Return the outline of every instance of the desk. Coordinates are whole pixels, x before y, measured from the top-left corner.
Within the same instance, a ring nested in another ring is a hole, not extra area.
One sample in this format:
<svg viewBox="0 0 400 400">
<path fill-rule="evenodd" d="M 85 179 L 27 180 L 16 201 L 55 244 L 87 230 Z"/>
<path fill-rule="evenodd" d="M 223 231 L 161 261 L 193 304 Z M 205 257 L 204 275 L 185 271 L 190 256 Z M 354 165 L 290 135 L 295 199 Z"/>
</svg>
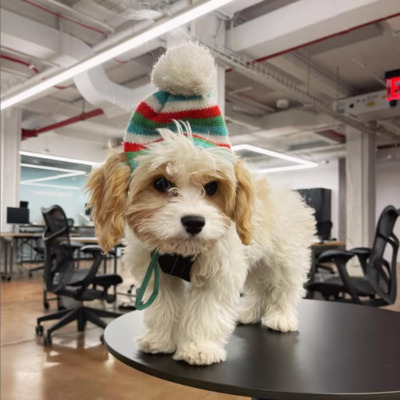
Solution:
<svg viewBox="0 0 400 400">
<path fill-rule="evenodd" d="M 0 233 L 0 238 L 4 245 L 4 273 L 2 273 L 2 279 L 11 280 L 12 271 L 13 267 L 13 258 L 15 242 L 19 239 L 36 239 L 41 237 L 43 235 L 40 233 Z M 8 259 L 8 254 L 10 256 Z"/>
<path fill-rule="evenodd" d="M 124 315 L 111 322 L 105 330 L 104 337 L 108 351 L 119 360 L 133 368 L 162 379 L 189 386 L 230 394 L 276 400 L 400 400 L 400 313 L 355 305 L 313 300 L 302 300 L 299 311 L 300 325 L 298 333 L 279 333 L 268 330 L 258 325 L 237 326 L 227 345 L 227 360 L 223 363 L 202 367 L 174 361 L 170 355 L 154 355 L 142 353 L 137 347 L 133 338 L 138 336 L 144 331 L 143 312 L 135 311 Z"/>
</svg>

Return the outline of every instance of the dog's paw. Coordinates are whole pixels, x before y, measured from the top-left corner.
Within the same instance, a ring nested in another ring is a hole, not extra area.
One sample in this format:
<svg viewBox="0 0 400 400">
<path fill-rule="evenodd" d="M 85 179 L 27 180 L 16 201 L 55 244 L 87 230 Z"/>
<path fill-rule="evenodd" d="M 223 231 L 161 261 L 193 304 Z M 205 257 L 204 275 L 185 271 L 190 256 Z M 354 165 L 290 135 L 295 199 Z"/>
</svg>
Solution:
<svg viewBox="0 0 400 400">
<path fill-rule="evenodd" d="M 261 316 L 259 311 L 255 310 L 254 306 L 253 308 L 242 308 L 239 312 L 238 316 L 237 321 L 240 324 L 255 324 L 260 322 L 261 320 Z"/>
<path fill-rule="evenodd" d="M 139 337 L 135 340 L 140 350 L 147 353 L 157 354 L 158 353 L 173 353 L 176 349 L 176 345 L 172 341 L 168 341 L 163 338 L 158 337 L 160 336 L 155 336 L 147 334 Z"/>
<path fill-rule="evenodd" d="M 283 332 L 298 331 L 298 319 L 296 315 L 292 313 L 283 314 L 277 313 L 272 313 L 274 314 L 267 315 L 262 318 L 262 324 L 273 330 Z"/>
<path fill-rule="evenodd" d="M 187 343 L 179 346 L 177 351 L 173 357 L 176 360 L 181 360 L 186 362 L 191 365 L 208 365 L 224 361 L 226 360 L 226 352 L 223 347 L 213 343 L 205 343 L 201 344 L 191 343 Z"/>
</svg>

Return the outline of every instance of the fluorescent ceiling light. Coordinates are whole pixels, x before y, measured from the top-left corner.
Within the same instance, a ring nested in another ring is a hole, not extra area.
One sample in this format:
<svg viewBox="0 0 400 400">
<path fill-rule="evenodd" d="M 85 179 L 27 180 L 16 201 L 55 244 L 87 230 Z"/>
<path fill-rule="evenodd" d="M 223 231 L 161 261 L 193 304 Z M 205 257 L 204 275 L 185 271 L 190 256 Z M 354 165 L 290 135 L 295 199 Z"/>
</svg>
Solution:
<svg viewBox="0 0 400 400">
<path fill-rule="evenodd" d="M 51 180 L 64 178 L 76 176 L 85 174 L 85 172 L 76 171 L 76 172 L 64 174 L 60 174 L 58 175 L 40 178 L 32 179 L 20 182 L 21 184 L 25 184 L 29 183 L 38 182 L 48 181 Z"/>
<path fill-rule="evenodd" d="M 101 164 L 102 163 L 97 162 L 71 158 L 55 156 L 39 153 L 28 152 L 24 151 L 23 151 L 18 152 L 22 155 L 39 158 L 52 160 L 61 161 L 77 164 L 82 164 L 86 165 L 97 166 Z M 68 171 L 72 171 L 70 170 L 65 170 Z"/>
<path fill-rule="evenodd" d="M 285 171 L 303 169 L 317 167 L 318 165 L 317 163 L 280 153 L 262 148 L 255 146 L 247 144 L 232 146 L 232 149 L 235 151 L 245 150 L 265 155 L 276 158 L 281 159 L 292 162 L 298 165 L 285 166 L 281 167 L 275 167 L 259 169 L 255 172 L 259 173 L 263 173 L 267 172 L 269 173 Z"/>
<path fill-rule="evenodd" d="M 285 171 L 298 170 L 312 168 L 316 167 L 318 164 L 314 165 L 299 165 L 280 167 L 274 167 L 262 169 L 259 169 L 254 172 L 258 173 L 272 173 Z"/>
<path fill-rule="evenodd" d="M 80 191 L 81 189 L 80 187 L 68 186 L 59 185 L 55 185 L 39 183 L 26 183 L 22 182 L 20 183 L 25 185 L 32 186 L 36 186 L 52 188 L 65 189 L 72 190 L 76 190 Z"/>
<path fill-rule="evenodd" d="M 79 174 L 85 174 L 86 172 L 84 171 L 67 169 L 54 167 L 46 166 L 21 163 L 20 166 L 22 167 L 35 169 L 39 169 L 55 171 L 64 172 L 79 172 Z"/>
<path fill-rule="evenodd" d="M 190 22 L 229 3 L 234 0 L 207 0 L 194 5 L 183 10 L 170 18 L 161 20 L 133 37 L 113 46 L 98 54 L 88 57 L 81 62 L 41 82 L 5 99 L 1 103 L 1 110 L 16 104 L 65 81 L 73 77 L 78 74 L 88 70 L 141 45 L 185 24 Z"/>
</svg>

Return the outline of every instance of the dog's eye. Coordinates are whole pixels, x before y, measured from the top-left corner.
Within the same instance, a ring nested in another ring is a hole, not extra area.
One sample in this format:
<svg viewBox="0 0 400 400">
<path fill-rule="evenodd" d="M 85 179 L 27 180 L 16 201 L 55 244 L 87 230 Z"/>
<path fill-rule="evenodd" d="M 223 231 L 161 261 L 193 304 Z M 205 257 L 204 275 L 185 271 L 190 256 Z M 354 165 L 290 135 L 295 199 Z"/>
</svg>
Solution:
<svg viewBox="0 0 400 400">
<path fill-rule="evenodd" d="M 217 190 L 218 185 L 216 181 L 212 181 L 203 186 L 207 195 L 211 195 L 210 196 L 215 194 Z"/>
<path fill-rule="evenodd" d="M 163 177 L 156 179 L 153 184 L 154 187 L 157 191 L 162 192 L 166 192 L 174 186 L 173 184 L 164 177 Z"/>
</svg>

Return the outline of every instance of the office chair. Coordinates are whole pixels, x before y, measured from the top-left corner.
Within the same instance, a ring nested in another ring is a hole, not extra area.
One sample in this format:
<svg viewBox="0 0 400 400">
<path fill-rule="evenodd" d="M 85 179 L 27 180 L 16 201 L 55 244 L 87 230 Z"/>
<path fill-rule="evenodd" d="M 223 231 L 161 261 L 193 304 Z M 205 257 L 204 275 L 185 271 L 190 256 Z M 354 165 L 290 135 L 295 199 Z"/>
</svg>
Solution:
<svg viewBox="0 0 400 400">
<path fill-rule="evenodd" d="M 355 248 L 349 251 L 343 250 L 329 250 L 321 254 L 318 259 L 318 263 L 325 262 L 332 262 L 336 264 L 340 276 L 327 279 L 320 282 L 310 282 L 306 286 L 311 298 L 315 292 L 319 292 L 325 300 L 335 300 L 379 307 L 395 303 L 397 292 L 396 267 L 399 242 L 393 231 L 396 221 L 400 214 L 400 210 L 388 205 L 382 212 L 378 221 L 372 248 Z M 353 277 L 349 275 L 346 266 L 347 262 L 355 256 L 358 258 L 363 273 L 363 277 Z"/>
<path fill-rule="evenodd" d="M 44 345 L 52 345 L 52 333 L 56 330 L 75 320 L 77 321 L 78 331 L 84 331 L 87 320 L 103 328 L 108 324 L 100 318 L 115 318 L 121 314 L 113 312 L 86 307 L 81 302 L 99 299 L 111 302 L 115 300 L 115 296 L 107 294 L 107 289 L 122 282 L 122 278 L 117 274 L 96 275 L 103 258 L 101 247 L 92 245 L 82 247 L 81 251 L 92 256 L 93 260 L 90 269 L 76 269 L 73 256 L 74 248 L 70 246 L 67 220 L 64 212 L 61 207 L 56 205 L 46 209 L 42 209 L 47 228 L 43 235 L 45 250 L 45 257 L 44 280 L 46 293 L 53 293 L 58 297 L 63 296 L 71 298 L 80 302 L 79 306 L 60 310 L 52 314 L 37 318 L 36 334 L 40 335 L 44 332 L 41 322 L 60 319 L 48 329 L 44 338 Z"/>
<path fill-rule="evenodd" d="M 32 246 L 32 248 L 35 252 L 35 262 L 43 262 L 44 258 L 44 250 L 43 239 L 39 238 L 35 240 L 35 245 Z M 44 270 L 44 266 L 42 263 L 41 265 L 31 268 L 28 269 L 28 274 L 29 278 L 32 278 L 33 274 L 33 272 Z"/>
</svg>

